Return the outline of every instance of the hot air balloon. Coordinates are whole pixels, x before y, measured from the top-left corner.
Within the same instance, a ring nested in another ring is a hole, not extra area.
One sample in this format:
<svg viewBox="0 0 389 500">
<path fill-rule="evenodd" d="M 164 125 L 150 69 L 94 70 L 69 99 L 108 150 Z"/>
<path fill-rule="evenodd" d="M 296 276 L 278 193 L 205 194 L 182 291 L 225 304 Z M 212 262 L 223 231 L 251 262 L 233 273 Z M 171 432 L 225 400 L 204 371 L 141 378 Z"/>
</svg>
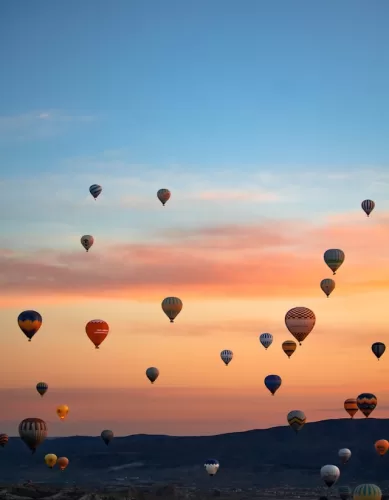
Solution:
<svg viewBox="0 0 389 500">
<path fill-rule="evenodd" d="M 287 420 L 290 426 L 296 433 L 296 434 L 302 429 L 306 422 L 306 417 L 304 412 L 300 410 L 294 410 L 290 412 L 289 412 L 287 416 Z"/>
<path fill-rule="evenodd" d="M 339 249 L 329 249 L 325 251 L 324 256 L 324 260 L 328 267 L 332 270 L 335 276 L 336 272 L 340 267 L 343 263 L 345 259 L 345 255 L 343 251 Z"/>
<path fill-rule="evenodd" d="M 207 473 L 211 476 L 214 476 L 217 472 L 219 468 L 220 464 L 219 464 L 218 460 L 214 459 L 207 459 L 204 464 L 205 469 Z"/>
<path fill-rule="evenodd" d="M 181 312 L 183 305 L 182 301 L 179 298 L 175 297 L 168 297 L 163 300 L 161 305 L 162 307 L 163 312 L 167 315 L 170 320 L 171 323 L 173 323 L 178 314 Z"/>
<path fill-rule="evenodd" d="M 300 345 L 309 334 L 315 326 L 316 318 L 314 313 L 309 309 L 305 307 L 296 307 L 291 309 L 286 313 L 285 318 L 285 322 L 286 326 L 291 334 L 296 338 Z"/>
<path fill-rule="evenodd" d="M 36 389 L 39 394 L 43 397 L 46 392 L 47 392 L 48 388 L 48 384 L 44 382 L 38 382 L 36 386 Z"/>
<path fill-rule="evenodd" d="M 266 387 L 271 393 L 274 397 L 275 392 L 279 389 L 282 383 L 282 380 L 280 376 L 276 375 L 269 375 L 265 377 L 264 382 L 264 383 Z"/>
<path fill-rule="evenodd" d="M 102 191 L 102 187 L 101 186 L 97 184 L 92 184 L 89 189 L 90 193 L 93 197 L 96 200 L 99 195 L 100 195 Z"/>
<path fill-rule="evenodd" d="M 373 343 L 371 347 L 373 354 L 377 357 L 378 361 L 380 358 L 384 353 L 386 349 L 386 348 L 385 344 L 380 342 L 375 342 L 377 343 Z"/>
<path fill-rule="evenodd" d="M 344 403 L 344 408 L 350 416 L 352 419 L 358 410 L 357 400 L 354 398 L 348 398 L 350 399 L 346 399 Z"/>
<path fill-rule="evenodd" d="M 47 454 L 44 458 L 46 464 L 49 468 L 53 468 L 57 462 L 57 458 L 59 458 L 54 454 Z"/>
<path fill-rule="evenodd" d="M 340 476 L 340 471 L 338 467 L 333 465 L 326 465 L 321 468 L 320 474 L 327 487 L 330 488 L 336 483 Z"/>
<path fill-rule="evenodd" d="M 376 441 L 374 446 L 378 454 L 382 457 L 388 452 L 389 448 L 389 443 L 387 440 L 383 439 Z"/>
<path fill-rule="evenodd" d="M 66 419 L 69 412 L 69 407 L 66 405 L 59 405 L 56 410 L 56 412 L 59 418 L 62 420 Z"/>
<path fill-rule="evenodd" d="M 272 334 L 268 333 L 262 333 L 259 337 L 260 342 L 265 348 L 267 351 L 267 348 L 271 345 L 273 341 L 273 338 Z"/>
<path fill-rule="evenodd" d="M 0 435 L 0 446 L 3 447 L 8 443 L 8 435 L 3 433 L 1 434 Z"/>
<path fill-rule="evenodd" d="M 94 243 L 94 239 L 93 236 L 89 235 L 83 235 L 80 240 L 83 247 L 84 247 L 86 251 L 87 253 Z"/>
<path fill-rule="evenodd" d="M 222 352 L 221 350 L 220 356 L 222 360 L 225 364 L 227 367 L 233 358 L 233 352 L 230 350 L 223 350 Z"/>
<path fill-rule="evenodd" d="M 153 367 L 149 367 L 146 371 L 146 375 L 152 384 L 156 381 L 159 375 L 159 371 L 157 368 Z"/>
<path fill-rule="evenodd" d="M 34 454 L 38 446 L 46 439 L 47 435 L 47 425 L 42 419 L 38 418 L 27 418 L 20 423 L 18 428 L 20 437 L 27 446 L 32 452 Z"/>
<path fill-rule="evenodd" d="M 284 343 L 283 341 L 282 348 L 283 350 L 290 360 L 291 355 L 296 351 L 297 345 L 294 341 L 285 341 Z"/>
<path fill-rule="evenodd" d="M 108 446 L 108 445 L 112 439 L 113 439 L 114 435 L 113 431 L 109 430 L 103 430 L 101 433 L 101 437 L 105 444 Z"/>
<path fill-rule="evenodd" d="M 57 461 L 59 467 L 61 471 L 64 471 L 67 467 L 69 463 L 69 461 L 67 457 L 59 457 Z"/>
<path fill-rule="evenodd" d="M 326 294 L 327 298 L 329 297 L 329 296 L 335 288 L 335 281 L 331 279 L 323 279 L 320 284 L 320 286 L 323 292 Z"/>
<path fill-rule="evenodd" d="M 352 455 L 351 450 L 350 450 L 346 448 L 343 448 L 339 450 L 338 455 L 342 464 L 344 464 L 348 462 Z"/>
<path fill-rule="evenodd" d="M 165 206 L 166 202 L 170 199 L 171 195 L 171 192 L 167 189 L 160 189 L 159 191 L 158 189 L 157 195 L 158 199 L 159 199 L 163 206 Z"/>
<path fill-rule="evenodd" d="M 340 496 L 341 500 L 348 500 L 351 496 L 351 492 L 352 494 L 351 488 L 348 486 L 342 486 L 338 488 L 339 498 Z"/>
<path fill-rule="evenodd" d="M 86 334 L 95 346 L 97 350 L 101 344 L 107 336 L 109 332 L 109 325 L 103 320 L 95 319 L 88 322 L 85 327 Z"/>
<path fill-rule="evenodd" d="M 18 324 L 23 333 L 25 334 L 29 341 L 31 341 L 32 337 L 37 333 L 40 328 L 42 324 L 42 316 L 38 312 L 31 310 L 26 310 L 19 314 L 18 319 Z"/>
<path fill-rule="evenodd" d="M 375 395 L 370 393 L 363 393 L 358 396 L 357 400 L 357 404 L 358 408 L 365 416 L 365 417 L 369 417 L 369 416 L 376 407 L 377 405 L 377 399 Z"/>
<path fill-rule="evenodd" d="M 373 484 L 361 484 L 354 489 L 353 500 L 382 500 L 382 492 L 379 487 Z"/>
<path fill-rule="evenodd" d="M 363 209 L 367 216 L 368 218 L 370 214 L 374 209 L 375 207 L 375 202 L 371 200 L 364 200 L 361 204 L 362 209 Z"/>
</svg>

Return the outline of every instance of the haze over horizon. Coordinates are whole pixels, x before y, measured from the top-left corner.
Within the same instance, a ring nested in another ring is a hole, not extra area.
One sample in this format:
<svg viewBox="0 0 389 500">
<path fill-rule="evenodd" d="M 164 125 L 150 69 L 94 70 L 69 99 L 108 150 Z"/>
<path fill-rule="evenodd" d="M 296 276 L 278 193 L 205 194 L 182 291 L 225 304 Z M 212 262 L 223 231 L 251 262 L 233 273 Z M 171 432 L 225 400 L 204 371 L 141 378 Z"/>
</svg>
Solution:
<svg viewBox="0 0 389 500">
<path fill-rule="evenodd" d="M 118 435 L 141 433 L 186 435 L 211 434 L 285 425 L 287 412 L 301 408 L 309 421 L 347 417 L 342 402 L 363 392 L 373 392 L 379 400 L 372 417 L 389 418 L 388 352 L 377 362 L 370 344 L 387 340 L 389 285 L 389 148 L 389 58 L 388 3 L 376 0 L 374 7 L 361 0 L 313 4 L 309 2 L 202 0 L 192 2 L 139 0 L 35 2 L 5 0 L 0 18 L 0 35 L 3 47 L 0 110 L 0 266 L 2 330 L 1 432 L 17 435 L 18 422 L 29 416 L 47 420 L 50 436 L 99 433 L 109 427 Z M 316 312 L 317 326 L 289 360 L 281 349 L 282 342 L 293 338 L 284 326 L 285 313 L 294 306 L 305 306 Z M 346 260 L 335 276 L 336 288 L 328 300 L 318 285 L 323 278 L 333 278 L 322 257 L 327 248 L 341 248 Z M 41 328 L 30 344 L 16 323 L 20 311 L 34 308 L 44 316 Z M 99 317 L 110 323 L 110 333 L 97 352 L 85 333 L 85 323 Z M 161 301 L 169 295 L 182 298 L 184 308 L 172 326 L 161 310 Z M 280 374 L 284 383 L 273 398 L 262 383 L 267 374 Z M 158 366 L 161 375 L 153 387 L 144 375 L 147 367 Z M 368 219 L 359 206 L 364 198 L 376 201 L 376 208 Z M 155 196 L 159 188 L 168 188 L 173 195 L 164 208 Z M 275 341 L 267 351 L 259 344 L 258 335 L 270 331 Z M 69 418 L 61 423 L 54 412 L 59 403 L 70 407 Z M 87 254 L 79 242 L 83 234 L 94 235 L 95 244 Z M 235 357 L 227 368 L 219 358 L 222 349 L 232 349 Z M 104 188 L 95 202 L 87 190 L 95 182 Z M 34 389 L 39 380 L 50 384 L 43 399 Z"/>
</svg>

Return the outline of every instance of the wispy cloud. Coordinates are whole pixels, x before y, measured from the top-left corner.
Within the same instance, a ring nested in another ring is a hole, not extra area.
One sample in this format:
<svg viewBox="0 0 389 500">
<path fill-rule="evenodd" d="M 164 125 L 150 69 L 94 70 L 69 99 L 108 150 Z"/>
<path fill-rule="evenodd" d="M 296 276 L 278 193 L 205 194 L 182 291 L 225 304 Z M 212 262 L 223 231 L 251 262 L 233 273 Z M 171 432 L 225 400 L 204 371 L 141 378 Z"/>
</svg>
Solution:
<svg viewBox="0 0 389 500">
<path fill-rule="evenodd" d="M 69 113 L 58 110 L 45 110 L 32 112 L 16 115 L 0 116 L 0 128 L 1 140 L 22 140 L 41 139 L 51 137 L 65 131 L 68 124 L 83 123 L 89 123 L 94 121 L 96 117 L 92 115 L 76 114 Z"/>
</svg>

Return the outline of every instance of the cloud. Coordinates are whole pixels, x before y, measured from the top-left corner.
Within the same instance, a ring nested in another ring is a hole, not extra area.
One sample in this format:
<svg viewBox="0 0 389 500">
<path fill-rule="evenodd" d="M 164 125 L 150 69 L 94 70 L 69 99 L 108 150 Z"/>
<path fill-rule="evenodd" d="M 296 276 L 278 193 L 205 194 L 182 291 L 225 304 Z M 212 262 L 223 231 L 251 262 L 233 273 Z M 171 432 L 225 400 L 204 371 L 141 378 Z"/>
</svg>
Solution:
<svg viewBox="0 0 389 500">
<path fill-rule="evenodd" d="M 47 110 L 49 111 L 32 112 L 16 115 L 0 116 L 0 133 L 2 141 L 9 140 L 23 140 L 42 139 L 52 137 L 58 134 L 66 131 L 66 127 L 70 124 L 85 123 L 89 123 L 94 121 L 96 117 L 91 115 L 73 114 L 68 113 L 58 110 Z"/>
<path fill-rule="evenodd" d="M 342 284 L 334 293 L 352 295 L 389 287 L 389 263 L 382 249 L 389 246 L 389 233 L 379 220 L 370 220 L 368 225 L 363 217 L 359 225 L 343 223 L 319 226 L 296 220 L 285 222 L 269 220 L 260 225 L 243 226 L 235 225 L 165 231 L 163 241 L 124 243 L 112 243 L 98 239 L 88 254 L 83 251 L 78 238 L 74 240 L 74 251 L 56 251 L 48 249 L 23 253 L 4 248 L 0 255 L 0 283 L 7 296 L 33 292 L 40 295 L 112 297 L 127 295 L 137 300 L 163 299 L 168 289 L 185 298 L 227 297 L 254 298 L 287 297 L 317 295 L 319 280 L 332 274 L 323 261 L 323 253 L 327 248 L 340 247 L 346 252 L 346 260 L 338 274 Z"/>
</svg>

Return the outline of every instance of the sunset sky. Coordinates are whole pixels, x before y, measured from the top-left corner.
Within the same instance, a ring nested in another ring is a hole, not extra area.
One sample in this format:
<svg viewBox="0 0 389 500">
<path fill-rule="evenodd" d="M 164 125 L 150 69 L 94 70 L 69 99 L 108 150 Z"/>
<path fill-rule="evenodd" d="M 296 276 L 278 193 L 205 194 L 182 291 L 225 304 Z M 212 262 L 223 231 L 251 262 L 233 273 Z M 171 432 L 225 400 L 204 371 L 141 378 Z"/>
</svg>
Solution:
<svg viewBox="0 0 389 500">
<path fill-rule="evenodd" d="M 28 2 L 5 0 L 0 8 L 1 74 L 0 121 L 0 246 L 1 322 L 1 431 L 16 435 L 19 421 L 32 416 L 48 421 L 50 435 L 98 434 L 106 427 L 118 435 L 145 433 L 192 435 L 221 433 L 286 424 L 286 413 L 297 408 L 306 412 L 308 421 L 347 417 L 342 402 L 363 392 L 373 392 L 379 400 L 373 417 L 389 417 L 389 352 L 378 362 L 370 350 L 374 341 L 389 342 L 389 32 L 387 26 L 389 5 L 386 1 L 236 0 L 82 0 Z M 314 330 L 290 360 L 281 350 L 282 341 L 292 339 L 283 322 L 286 311 L 297 306 L 310 307 L 318 317 Z M 322 259 L 327 248 L 342 248 L 347 258 L 335 277 L 336 289 L 328 300 L 318 284 L 333 275 Z M 33 308 L 43 315 L 42 327 L 30 344 L 16 323 L 20 311 Z M 85 324 L 96 317 L 108 321 L 111 331 L 98 352 L 85 334 Z M 162 312 L 161 301 L 171 295 L 182 299 L 184 308 L 173 325 Z M 273 398 L 264 386 L 265 375 L 280 374 L 284 383 Z M 148 366 L 158 366 L 161 375 L 154 386 L 144 377 Z M 274 343 L 266 352 L 257 339 L 261 332 L 272 332 Z M 169 188 L 173 195 L 164 208 L 155 195 L 159 188 Z M 54 411 L 60 403 L 71 407 L 67 421 L 59 422 Z M 96 242 L 88 254 L 79 243 L 82 234 L 92 234 Z M 376 210 L 367 218 L 359 205 L 366 198 L 376 201 Z M 232 349 L 235 357 L 227 368 L 219 357 L 222 349 Z M 49 392 L 41 399 L 34 387 L 39 380 L 49 383 Z M 89 193 L 90 184 L 102 184 L 103 192 L 95 202 Z"/>
</svg>

